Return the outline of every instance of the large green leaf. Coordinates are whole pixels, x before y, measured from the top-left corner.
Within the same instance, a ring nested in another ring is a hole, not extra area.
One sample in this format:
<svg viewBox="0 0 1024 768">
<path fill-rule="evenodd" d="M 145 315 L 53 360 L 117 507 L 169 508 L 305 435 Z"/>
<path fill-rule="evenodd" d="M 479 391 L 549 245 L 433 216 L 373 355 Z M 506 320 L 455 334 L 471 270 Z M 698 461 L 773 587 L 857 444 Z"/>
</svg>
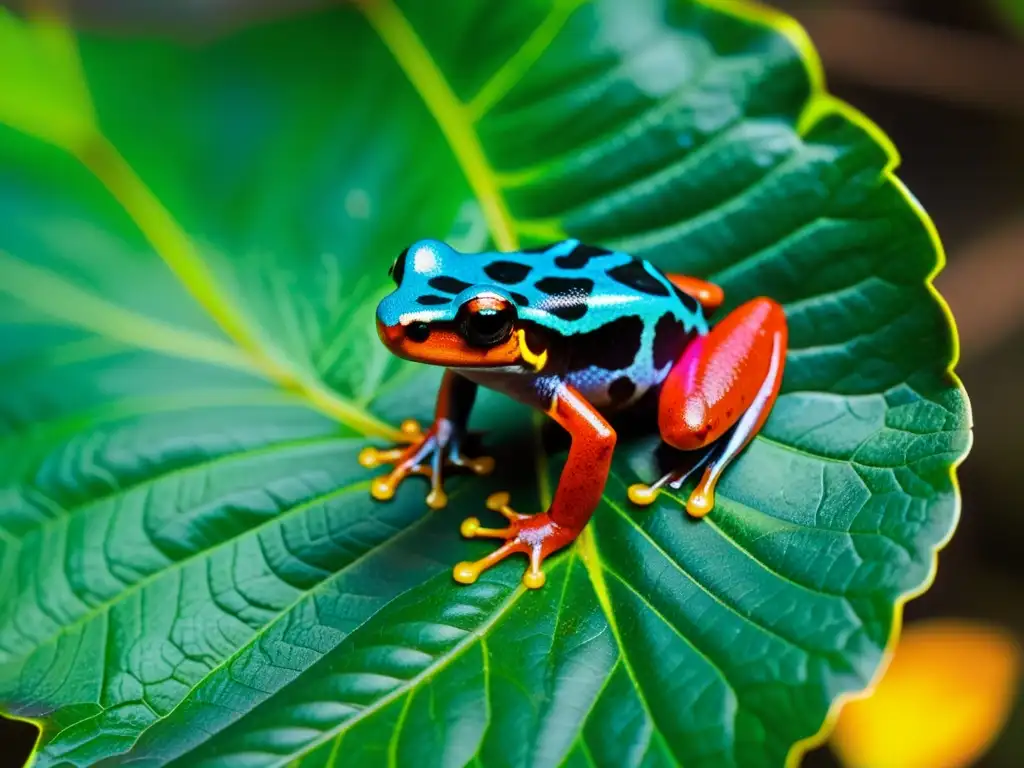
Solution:
<svg viewBox="0 0 1024 768">
<path fill-rule="evenodd" d="M 83 36 L 80 68 L 69 37 L 0 16 L 0 61 L 21 87 L 0 91 L 0 415 L 0 702 L 6 712 L 41 725 L 37 764 L 243 765 L 780 765 L 822 730 L 836 698 L 866 686 L 880 667 L 906 597 L 925 588 L 959 511 L 951 469 L 969 445 L 968 403 L 952 374 L 955 336 L 929 281 L 942 258 L 929 220 L 891 173 L 897 157 L 877 128 L 825 95 L 814 51 L 793 23 L 737 1 L 369 1 L 254 27 L 202 46 L 123 36 Z M 653 436 L 621 443 L 604 502 L 580 542 L 551 560 L 544 590 L 524 591 L 521 562 L 506 563 L 469 588 L 453 584 L 450 566 L 491 546 L 459 538 L 459 520 L 481 514 L 487 493 L 507 487 L 519 509 L 539 508 L 557 478 L 561 449 L 538 439 L 523 411 L 488 393 L 474 416 L 502 463 L 493 479 L 455 478 L 448 510 L 428 513 L 422 485 L 406 484 L 390 504 L 372 502 L 356 454 L 366 442 L 385 443 L 403 417 L 429 419 L 438 372 L 391 359 L 375 338 L 372 317 L 393 254 L 418 237 L 443 237 L 463 248 L 507 247 L 566 234 L 618 247 L 723 284 L 730 306 L 762 293 L 786 304 L 792 341 L 782 395 L 763 432 L 723 478 L 716 510 L 702 522 L 687 520 L 676 498 L 639 510 L 624 500 L 626 484 L 654 477 Z"/>
</svg>

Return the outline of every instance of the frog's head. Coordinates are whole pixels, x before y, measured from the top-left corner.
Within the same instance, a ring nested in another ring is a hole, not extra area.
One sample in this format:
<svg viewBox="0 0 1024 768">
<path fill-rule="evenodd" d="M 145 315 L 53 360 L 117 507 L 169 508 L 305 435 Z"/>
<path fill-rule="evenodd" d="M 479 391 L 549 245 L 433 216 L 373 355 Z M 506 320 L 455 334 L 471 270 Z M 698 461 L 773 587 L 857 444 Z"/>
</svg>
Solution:
<svg viewBox="0 0 1024 768">
<path fill-rule="evenodd" d="M 377 327 L 380 338 L 394 354 L 414 361 L 456 368 L 497 368 L 519 365 L 537 371 L 544 366 L 544 353 L 534 354 L 528 345 L 526 329 L 519 319 L 519 308 L 513 296 L 502 288 L 488 283 L 481 267 L 487 264 L 485 255 L 464 255 L 437 240 L 422 240 L 402 251 L 389 270 L 397 288 L 380 302 L 377 309 Z"/>
</svg>

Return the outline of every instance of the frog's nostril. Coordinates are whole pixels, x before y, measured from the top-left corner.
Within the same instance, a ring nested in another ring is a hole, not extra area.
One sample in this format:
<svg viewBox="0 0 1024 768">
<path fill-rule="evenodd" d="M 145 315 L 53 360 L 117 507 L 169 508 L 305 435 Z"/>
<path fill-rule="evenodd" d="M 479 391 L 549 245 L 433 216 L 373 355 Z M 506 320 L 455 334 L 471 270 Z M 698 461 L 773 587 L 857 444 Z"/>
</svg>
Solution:
<svg viewBox="0 0 1024 768">
<path fill-rule="evenodd" d="M 430 329 L 427 323 L 421 322 L 414 322 L 409 325 L 406 330 L 406 336 L 411 341 L 421 343 L 427 340 L 430 334 Z"/>
</svg>

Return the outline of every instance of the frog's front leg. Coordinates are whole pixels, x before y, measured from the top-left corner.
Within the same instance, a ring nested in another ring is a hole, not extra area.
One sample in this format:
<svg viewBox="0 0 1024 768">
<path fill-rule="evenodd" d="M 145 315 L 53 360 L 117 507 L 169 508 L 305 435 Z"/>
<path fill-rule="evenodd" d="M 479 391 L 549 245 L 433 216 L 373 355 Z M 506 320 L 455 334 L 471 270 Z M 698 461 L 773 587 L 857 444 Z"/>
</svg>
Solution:
<svg viewBox="0 0 1024 768">
<path fill-rule="evenodd" d="M 771 299 L 758 298 L 736 308 L 707 334 L 691 343 L 664 382 L 659 399 L 659 430 L 665 442 L 681 450 L 709 449 L 704 457 L 688 472 L 671 472 L 650 486 L 639 484 L 629 487 L 629 497 L 634 503 L 645 505 L 654 502 L 660 488 L 666 484 L 678 489 L 690 474 L 706 464 L 702 479 L 687 500 L 687 510 L 693 517 L 702 517 L 713 509 L 715 486 L 725 468 L 753 438 L 766 420 L 778 394 L 782 379 L 787 345 L 787 326 L 783 308 Z M 721 439 L 724 443 L 709 448 Z"/>
<path fill-rule="evenodd" d="M 359 460 L 364 467 L 371 468 L 387 462 L 395 466 L 391 472 L 375 479 L 371 487 L 371 494 L 378 500 L 392 499 L 399 484 L 410 474 L 426 475 L 432 485 L 425 502 L 433 509 L 443 508 L 448 500 L 443 486 L 445 469 L 450 466 L 463 467 L 481 475 L 490 473 L 494 467 L 493 459 L 487 456 L 472 458 L 465 456 L 461 451 L 470 412 L 476 395 L 477 385 L 450 370 L 446 370 L 438 393 L 434 423 L 425 434 L 414 421 L 403 422 L 402 431 L 410 436 L 410 445 L 384 450 L 368 447 L 360 453 Z"/>
<path fill-rule="evenodd" d="M 482 572 L 511 554 L 520 553 L 529 556 L 530 564 L 523 577 L 523 584 L 530 588 L 540 588 L 546 579 L 540 565 L 546 557 L 574 541 L 586 525 L 599 503 L 607 480 L 616 438 L 615 432 L 587 400 L 573 387 L 562 384 L 555 393 L 548 414 L 571 434 L 572 439 L 569 455 L 549 510 L 541 514 L 525 515 L 514 512 L 508 505 L 508 493 L 495 493 L 488 500 L 488 507 L 503 514 L 510 521 L 507 527 L 499 529 L 482 528 L 477 518 L 468 518 L 462 524 L 461 531 L 465 537 L 486 537 L 504 539 L 505 543 L 477 562 L 462 562 L 455 566 L 454 578 L 461 583 L 473 583 Z"/>
</svg>

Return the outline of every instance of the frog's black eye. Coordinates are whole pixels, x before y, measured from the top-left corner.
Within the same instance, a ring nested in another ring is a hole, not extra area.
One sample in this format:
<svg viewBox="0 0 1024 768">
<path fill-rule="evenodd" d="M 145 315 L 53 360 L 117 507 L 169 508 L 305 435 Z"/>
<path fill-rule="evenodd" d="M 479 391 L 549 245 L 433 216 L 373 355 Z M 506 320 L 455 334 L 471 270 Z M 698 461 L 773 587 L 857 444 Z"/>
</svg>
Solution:
<svg viewBox="0 0 1024 768">
<path fill-rule="evenodd" d="M 404 277 L 405 265 L 409 249 L 405 248 L 399 255 L 389 269 L 388 275 L 393 278 L 396 286 L 400 286 Z"/>
<path fill-rule="evenodd" d="M 463 305 L 459 313 L 459 325 L 462 336 L 470 346 L 481 347 L 490 347 L 506 341 L 511 335 L 517 315 L 514 307 L 506 301 L 498 297 L 487 296 L 474 298 Z"/>
<path fill-rule="evenodd" d="M 408 339 L 414 342 L 421 343 L 426 341 L 430 335 L 430 328 L 428 324 L 421 322 L 414 322 L 407 327 L 406 331 L 406 335 Z"/>
</svg>

